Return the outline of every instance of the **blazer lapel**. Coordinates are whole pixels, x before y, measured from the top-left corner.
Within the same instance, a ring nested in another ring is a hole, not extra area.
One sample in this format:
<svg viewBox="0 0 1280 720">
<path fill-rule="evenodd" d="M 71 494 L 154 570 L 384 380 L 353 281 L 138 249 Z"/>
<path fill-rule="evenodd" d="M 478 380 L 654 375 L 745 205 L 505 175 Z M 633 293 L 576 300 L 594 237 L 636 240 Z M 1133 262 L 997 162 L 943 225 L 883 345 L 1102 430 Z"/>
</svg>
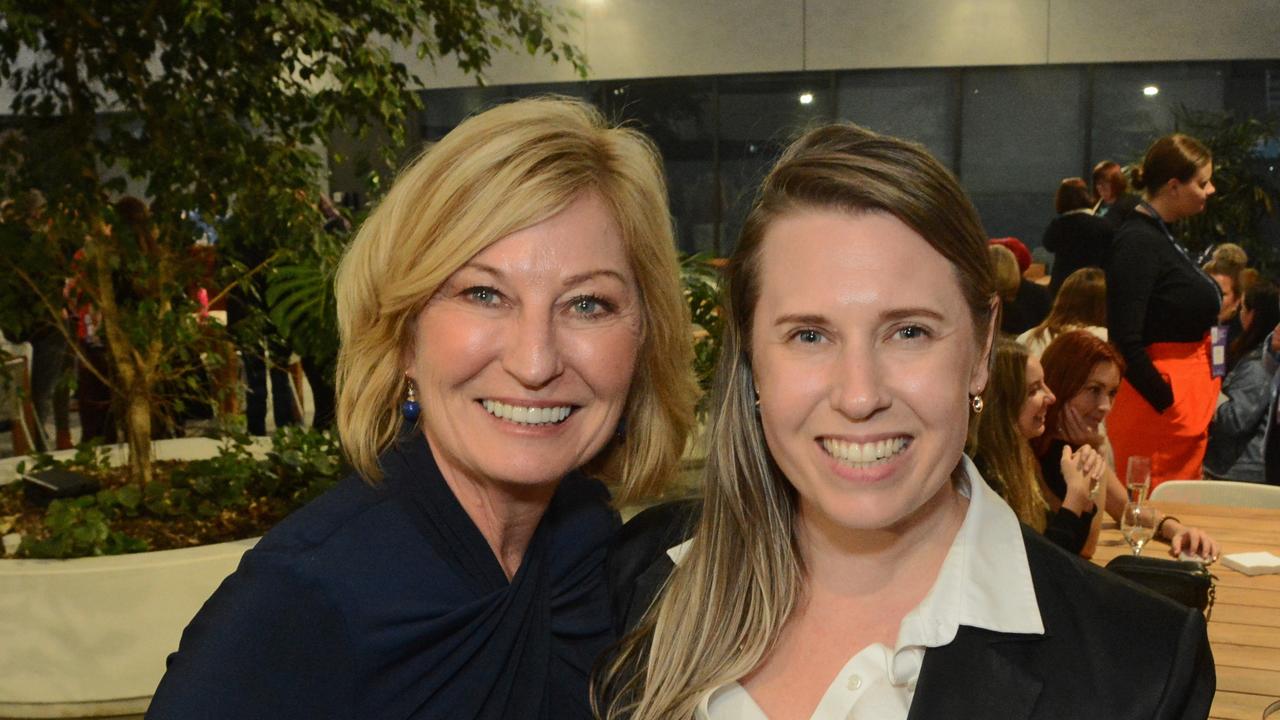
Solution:
<svg viewBox="0 0 1280 720">
<path fill-rule="evenodd" d="M 1028 655 L 1041 636 L 1003 634 L 961 625 L 955 640 L 945 646 L 927 649 L 907 720 L 925 720 L 944 717 L 965 718 L 969 720 L 1024 720 L 1030 717 L 1043 684 L 1042 679 L 1029 670 Z"/>
</svg>

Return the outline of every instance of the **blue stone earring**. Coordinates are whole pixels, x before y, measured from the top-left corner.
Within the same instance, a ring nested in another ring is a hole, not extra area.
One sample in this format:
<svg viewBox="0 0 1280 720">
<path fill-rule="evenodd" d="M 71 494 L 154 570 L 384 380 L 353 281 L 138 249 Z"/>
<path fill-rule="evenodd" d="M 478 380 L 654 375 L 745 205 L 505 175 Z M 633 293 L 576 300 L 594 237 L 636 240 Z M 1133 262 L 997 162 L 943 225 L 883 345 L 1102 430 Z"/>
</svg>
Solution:
<svg viewBox="0 0 1280 720">
<path fill-rule="evenodd" d="M 401 407 L 402 413 L 405 419 L 410 422 L 416 421 L 419 416 L 421 411 L 421 407 L 416 398 L 415 385 L 413 380 L 406 377 L 407 389 L 406 398 Z"/>
</svg>

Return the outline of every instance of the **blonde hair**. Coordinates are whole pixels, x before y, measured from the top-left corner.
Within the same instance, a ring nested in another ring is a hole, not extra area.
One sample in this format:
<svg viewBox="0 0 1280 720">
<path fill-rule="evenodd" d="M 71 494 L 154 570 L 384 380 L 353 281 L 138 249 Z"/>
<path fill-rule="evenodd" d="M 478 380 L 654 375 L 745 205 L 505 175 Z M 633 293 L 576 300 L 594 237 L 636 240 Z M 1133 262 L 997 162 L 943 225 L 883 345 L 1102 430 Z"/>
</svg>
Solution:
<svg viewBox="0 0 1280 720">
<path fill-rule="evenodd" d="M 585 471 L 615 485 L 618 503 L 648 495 L 674 474 L 692 424 L 697 391 L 692 372 L 691 321 L 683 299 L 660 158 L 652 142 L 636 130 L 610 127 L 594 107 L 568 98 L 537 98 L 504 104 L 469 118 L 407 166 L 364 224 L 343 258 L 335 284 L 341 342 L 337 374 L 337 423 L 347 457 L 357 472 L 371 483 L 382 478 L 377 457 L 392 444 L 402 423 L 399 406 L 406 389 L 404 359 L 411 348 L 413 320 L 439 287 L 472 257 L 503 237 L 554 216 L 586 192 L 598 193 L 619 225 L 644 308 L 641 344 L 624 416 L 629 431 L 589 463 Z"/>
<path fill-rule="evenodd" d="M 703 506 L 690 549 L 672 574 L 663 593 L 638 626 L 602 664 L 592 691 L 596 712 L 603 717 L 648 720 L 691 717 L 703 693 L 744 676 L 764 660 L 801 596 L 804 570 L 795 539 L 796 494 L 774 463 L 755 410 L 750 331 L 758 295 L 762 241 L 769 227 L 782 216 L 809 208 L 855 213 L 885 212 L 909 226 L 952 264 L 979 338 L 985 338 L 994 310 L 994 283 L 985 251 L 986 238 L 974 209 L 953 176 L 920 146 L 846 123 L 813 129 L 791 145 L 765 179 L 728 266 L 724 338 L 713 392 Z"/>
<path fill-rule="evenodd" d="M 1016 296 L 1021 283 L 1021 275 L 1016 257 L 1012 251 L 1002 245 L 992 244 L 987 246 L 987 251 L 993 270 L 997 291 L 1002 300 L 1006 303 L 1012 302 Z"/>
</svg>

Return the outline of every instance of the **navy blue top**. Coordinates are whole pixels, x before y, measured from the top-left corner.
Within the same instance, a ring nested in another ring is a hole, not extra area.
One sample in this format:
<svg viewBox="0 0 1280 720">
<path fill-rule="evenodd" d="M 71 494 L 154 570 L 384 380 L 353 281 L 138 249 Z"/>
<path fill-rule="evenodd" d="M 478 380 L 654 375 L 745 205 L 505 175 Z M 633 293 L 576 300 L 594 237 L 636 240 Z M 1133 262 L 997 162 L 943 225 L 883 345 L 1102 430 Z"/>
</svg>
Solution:
<svg viewBox="0 0 1280 720">
<path fill-rule="evenodd" d="M 406 434 L 381 457 L 385 480 L 375 489 L 354 476 L 286 519 L 249 552 L 189 625 L 149 708 L 148 719 L 267 718 L 273 720 L 329 718 L 590 718 L 586 681 L 595 658 L 614 640 L 604 570 L 606 548 L 620 523 L 601 483 L 573 473 L 562 481 L 510 583 L 480 532 L 447 487 L 421 433 Z"/>
</svg>

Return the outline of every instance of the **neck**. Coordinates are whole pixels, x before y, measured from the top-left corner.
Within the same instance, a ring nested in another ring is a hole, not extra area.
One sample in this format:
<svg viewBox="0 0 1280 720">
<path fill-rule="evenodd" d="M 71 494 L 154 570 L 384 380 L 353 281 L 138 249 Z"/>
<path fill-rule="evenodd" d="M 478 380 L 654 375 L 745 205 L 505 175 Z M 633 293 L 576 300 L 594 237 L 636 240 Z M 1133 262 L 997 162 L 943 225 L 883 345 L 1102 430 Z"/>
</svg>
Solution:
<svg viewBox="0 0 1280 720">
<path fill-rule="evenodd" d="M 805 564 L 807 585 L 815 589 L 848 596 L 878 595 L 885 592 L 909 597 L 908 604 L 913 607 L 930 589 L 962 523 L 968 503 L 949 479 L 931 499 L 913 513 L 889 528 L 870 530 L 852 530 L 819 520 L 816 513 L 806 513 L 802 505 L 798 522 L 798 545 Z"/>
<path fill-rule="evenodd" d="M 441 460 L 433 446 L 432 451 L 446 483 L 469 517 L 478 528 L 509 579 L 513 578 L 521 564 L 532 537 L 558 486 L 558 482 L 527 485 L 477 477 Z"/>
<path fill-rule="evenodd" d="M 1144 196 L 1144 199 L 1148 206 L 1156 211 L 1160 219 L 1166 223 L 1172 223 L 1182 218 L 1171 208 L 1171 202 L 1167 196 L 1162 194 L 1154 197 Z"/>
</svg>

